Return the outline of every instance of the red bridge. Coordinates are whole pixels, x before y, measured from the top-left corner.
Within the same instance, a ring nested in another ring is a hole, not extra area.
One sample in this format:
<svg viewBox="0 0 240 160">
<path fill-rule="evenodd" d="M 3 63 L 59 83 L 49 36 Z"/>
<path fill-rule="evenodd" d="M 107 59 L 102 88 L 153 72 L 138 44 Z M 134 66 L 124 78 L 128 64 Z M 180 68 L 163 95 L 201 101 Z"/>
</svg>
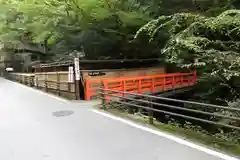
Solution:
<svg viewBox="0 0 240 160">
<path fill-rule="evenodd" d="M 196 72 L 192 72 L 190 73 L 176 73 L 164 74 L 160 74 L 149 76 L 128 77 L 118 78 L 108 78 L 104 79 L 92 80 L 90 79 L 86 80 L 86 84 L 85 99 L 88 100 L 95 99 L 93 98 L 97 96 L 97 91 L 99 87 L 103 87 L 105 89 L 109 89 L 119 91 L 127 92 L 140 93 L 138 94 L 145 93 L 154 93 L 163 92 L 176 88 L 180 88 L 188 86 L 191 86 L 195 84 L 197 80 L 197 76 Z M 121 96 L 125 96 L 123 93 Z"/>
</svg>

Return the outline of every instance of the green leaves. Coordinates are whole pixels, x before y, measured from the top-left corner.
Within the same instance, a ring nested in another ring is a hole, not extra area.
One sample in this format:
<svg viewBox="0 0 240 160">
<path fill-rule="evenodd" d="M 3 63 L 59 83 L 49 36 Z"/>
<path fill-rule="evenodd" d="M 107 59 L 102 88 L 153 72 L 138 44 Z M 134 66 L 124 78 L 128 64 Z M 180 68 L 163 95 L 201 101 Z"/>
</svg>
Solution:
<svg viewBox="0 0 240 160">
<path fill-rule="evenodd" d="M 127 52 L 134 34 L 139 27 L 147 22 L 150 18 L 147 5 L 137 0 L 126 0 L 122 1 L 112 0 L 50 0 L 13 0 L 9 1 L 1 1 L 0 11 L 0 17 L 3 23 L 0 27 L 0 36 L 3 41 L 6 42 L 12 43 L 12 40 L 22 43 L 24 38 L 24 43 L 31 43 L 36 44 L 47 42 L 48 51 L 54 54 L 64 51 L 65 52 L 69 52 L 80 49 L 83 44 L 86 52 L 94 52 L 86 54 L 93 58 L 95 54 L 95 59 L 100 56 L 104 56 L 108 52 L 112 52 L 112 57 L 119 57 L 123 47 L 126 53 Z M 61 46 L 59 51 L 57 46 Z M 110 44 L 113 46 L 108 46 Z"/>
<path fill-rule="evenodd" d="M 166 62 L 175 64 L 177 66 L 185 70 L 197 70 L 200 79 L 204 79 L 207 81 L 201 83 L 209 83 L 206 87 L 204 91 L 205 92 L 211 88 L 212 91 L 203 99 L 208 99 L 213 102 L 218 101 L 222 102 L 227 99 L 231 101 L 240 96 L 237 92 L 240 92 L 240 86 L 234 83 L 240 79 L 240 27 L 240 21 L 239 10 L 229 10 L 216 17 L 205 17 L 200 15 L 187 13 L 177 13 L 171 16 L 162 16 L 155 20 L 151 21 L 139 29 L 135 37 L 135 41 L 143 41 L 144 38 L 148 38 L 149 44 L 155 46 L 152 48 L 158 48 L 158 53 L 164 57 Z M 214 87 L 209 87 L 214 83 Z M 225 93 L 227 94 L 218 94 L 221 92 Z M 209 82 L 210 78 L 213 82 Z"/>
<path fill-rule="evenodd" d="M 140 26 L 146 23 L 150 18 L 147 16 L 143 14 L 140 14 L 136 12 L 129 12 L 119 11 L 115 14 L 117 14 L 121 22 L 126 26 Z"/>
</svg>

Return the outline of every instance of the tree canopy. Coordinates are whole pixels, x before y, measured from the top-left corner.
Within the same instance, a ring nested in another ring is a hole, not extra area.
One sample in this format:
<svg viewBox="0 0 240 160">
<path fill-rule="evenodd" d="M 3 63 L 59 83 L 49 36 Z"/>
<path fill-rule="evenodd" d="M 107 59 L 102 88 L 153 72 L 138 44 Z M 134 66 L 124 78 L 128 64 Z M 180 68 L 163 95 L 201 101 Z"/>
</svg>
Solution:
<svg viewBox="0 0 240 160">
<path fill-rule="evenodd" d="M 144 40 L 147 36 L 150 45 L 154 45 L 158 48 L 157 52 L 163 56 L 168 63 L 173 63 L 180 68 L 187 70 L 197 70 L 201 81 L 201 88 L 205 90 L 205 95 L 209 101 L 213 97 L 212 102 L 229 100 L 230 101 L 239 98 L 240 88 L 239 89 L 240 63 L 240 50 L 239 46 L 240 42 L 240 10 L 229 10 L 216 17 L 207 17 L 196 14 L 188 13 L 179 13 L 169 16 L 162 16 L 155 20 L 153 20 L 141 28 L 140 28 L 135 37 L 136 41 L 141 41 L 142 37 Z M 206 85 L 206 88 L 202 87 Z"/>
<path fill-rule="evenodd" d="M 87 53 L 88 58 L 97 58 L 100 56 L 107 56 L 118 57 L 121 52 L 129 52 L 129 40 L 133 38 L 136 30 L 150 19 L 150 14 L 147 8 L 147 4 L 132 0 L 116 1 L 118 0 L 73 0 L 69 1 L 61 0 L 46 0 L 22 0 L 13 0 L 11 1 L 1 1 L 1 25 L 0 31 L 2 40 L 5 44 L 18 47 L 27 43 L 42 44 L 46 45 L 48 52 L 60 57 L 68 52 L 75 50 L 81 50 L 82 45 Z"/>
<path fill-rule="evenodd" d="M 84 49 L 88 59 L 128 57 L 130 58 L 137 57 L 155 57 L 159 56 L 150 50 L 140 48 L 138 43 L 132 43 L 135 32 L 144 24 L 160 15 L 170 15 L 179 12 L 194 12 L 209 15 L 216 14 L 222 11 L 233 7 L 233 0 L 205 0 L 207 1 L 197 0 L 188 1 L 182 0 L 162 0 L 160 1 L 152 0 L 68 0 L 7 0 L 9 1 L 0 0 L 0 18 L 1 22 L 0 29 L 0 40 L 5 44 L 5 48 L 11 49 L 28 49 L 32 50 L 31 47 L 35 46 L 34 50 L 38 50 L 41 53 L 48 53 L 49 57 L 46 59 L 51 59 L 56 60 L 64 57 L 74 50 L 80 51 Z"/>
</svg>

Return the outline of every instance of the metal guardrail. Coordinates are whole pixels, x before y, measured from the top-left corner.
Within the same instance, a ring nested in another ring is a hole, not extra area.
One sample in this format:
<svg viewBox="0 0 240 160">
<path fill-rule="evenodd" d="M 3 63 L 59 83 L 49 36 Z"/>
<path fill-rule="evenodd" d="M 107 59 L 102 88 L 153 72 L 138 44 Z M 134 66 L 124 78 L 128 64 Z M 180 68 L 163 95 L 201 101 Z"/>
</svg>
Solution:
<svg viewBox="0 0 240 160">
<path fill-rule="evenodd" d="M 114 102 L 129 106 L 135 107 L 147 110 L 148 112 L 149 119 L 149 123 L 152 124 L 153 122 L 153 112 L 157 112 L 164 113 L 168 115 L 174 116 L 197 121 L 216 125 L 232 129 L 240 130 L 240 126 L 236 125 L 240 123 L 240 117 L 226 115 L 218 113 L 214 113 L 212 112 L 199 110 L 199 109 L 203 109 L 203 107 L 207 107 L 217 109 L 234 112 L 239 112 L 240 114 L 240 109 L 226 106 L 215 105 L 189 101 L 175 99 L 163 97 L 159 97 L 145 94 L 141 94 L 126 92 L 119 91 L 101 88 L 99 90 L 99 95 L 102 100 L 102 104 L 103 108 L 110 102 Z M 222 122 L 217 122 L 209 119 L 205 119 L 200 117 L 195 117 L 192 115 L 183 114 L 165 110 L 153 108 L 153 106 L 160 106 L 181 111 L 185 111 L 189 113 L 196 113 L 200 115 L 212 116 L 212 117 L 228 119 L 232 122 L 227 124 Z M 157 102 L 153 102 L 157 100 L 162 100 L 172 102 L 178 102 L 178 103 L 194 105 L 195 106 L 194 110 L 193 108 L 188 108 L 180 107 L 175 105 L 171 105 Z M 123 94 L 129 96 L 122 96 Z M 142 98 L 140 99 L 137 98 Z"/>
</svg>

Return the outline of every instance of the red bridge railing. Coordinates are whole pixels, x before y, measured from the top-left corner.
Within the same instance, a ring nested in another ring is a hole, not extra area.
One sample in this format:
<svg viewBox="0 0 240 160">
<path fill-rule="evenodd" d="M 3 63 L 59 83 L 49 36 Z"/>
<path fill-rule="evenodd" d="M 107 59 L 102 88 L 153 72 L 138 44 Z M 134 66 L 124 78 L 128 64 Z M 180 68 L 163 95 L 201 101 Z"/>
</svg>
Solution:
<svg viewBox="0 0 240 160">
<path fill-rule="evenodd" d="M 142 93 L 151 93 L 162 92 L 173 89 L 174 88 L 179 88 L 189 86 L 191 86 L 195 84 L 197 80 L 197 76 L 196 72 L 193 72 L 189 73 L 179 73 L 161 74 L 149 76 L 128 77 L 118 78 L 112 78 L 93 80 L 90 79 L 86 80 L 86 86 L 85 99 L 88 100 L 94 99 L 97 95 L 97 91 L 101 86 L 105 89 L 109 89 L 119 91 L 137 93 L 141 94 Z M 119 96 L 126 96 L 123 94 Z"/>
</svg>

